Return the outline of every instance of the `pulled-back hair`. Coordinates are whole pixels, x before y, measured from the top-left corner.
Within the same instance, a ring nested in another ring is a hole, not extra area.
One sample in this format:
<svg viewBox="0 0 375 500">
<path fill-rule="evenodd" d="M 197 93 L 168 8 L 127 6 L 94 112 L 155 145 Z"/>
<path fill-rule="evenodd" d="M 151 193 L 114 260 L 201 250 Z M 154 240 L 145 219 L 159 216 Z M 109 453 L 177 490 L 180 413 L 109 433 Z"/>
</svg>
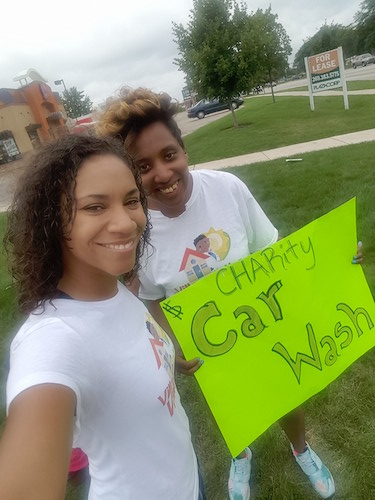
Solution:
<svg viewBox="0 0 375 500">
<path fill-rule="evenodd" d="M 43 306 L 47 300 L 51 300 L 58 295 L 57 285 L 63 274 L 62 249 L 62 241 L 68 237 L 68 228 L 75 215 L 75 206 L 74 193 L 77 173 L 83 161 L 92 156 L 106 154 L 113 154 L 125 162 L 133 174 L 140 193 L 140 199 L 144 212 L 147 216 L 146 198 L 141 186 L 139 174 L 120 141 L 110 138 L 101 138 L 73 135 L 67 135 L 53 142 L 44 145 L 30 157 L 25 166 L 25 173 L 18 184 L 12 204 L 8 211 L 8 223 L 4 241 L 9 260 L 9 268 L 15 284 L 18 288 L 19 305 L 22 312 L 29 313 L 39 305 Z M 137 248 L 135 268 L 124 276 L 125 281 L 130 281 L 135 275 L 138 269 L 140 257 L 149 238 L 149 222 L 147 217 L 146 228 Z"/>
<path fill-rule="evenodd" d="M 171 98 L 168 94 L 164 93 L 157 94 L 146 88 L 138 88 L 134 90 L 124 86 L 119 92 L 119 96 L 109 99 L 107 105 L 99 120 L 96 130 L 99 136 L 111 136 L 119 138 L 124 144 L 127 151 L 131 152 L 133 143 L 143 129 L 147 126 L 156 122 L 161 122 L 167 127 L 183 149 L 185 149 L 179 127 L 173 117 L 177 111 L 177 103 L 172 102 Z"/>
</svg>

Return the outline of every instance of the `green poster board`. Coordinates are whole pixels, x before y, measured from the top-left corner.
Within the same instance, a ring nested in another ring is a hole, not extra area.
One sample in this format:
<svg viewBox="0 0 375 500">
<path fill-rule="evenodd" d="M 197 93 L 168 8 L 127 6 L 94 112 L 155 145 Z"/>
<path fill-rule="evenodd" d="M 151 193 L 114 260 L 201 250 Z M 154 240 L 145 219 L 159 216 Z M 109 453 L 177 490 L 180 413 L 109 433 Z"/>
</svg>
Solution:
<svg viewBox="0 0 375 500">
<path fill-rule="evenodd" d="M 361 266 L 351 264 L 357 246 L 356 229 L 355 198 L 262 251 L 220 269 L 166 300 L 161 305 L 187 359 L 198 357 L 204 359 L 204 364 L 196 373 L 196 377 L 232 455 L 236 456 L 278 419 L 327 386 L 358 358 L 375 345 L 375 305 Z"/>
</svg>

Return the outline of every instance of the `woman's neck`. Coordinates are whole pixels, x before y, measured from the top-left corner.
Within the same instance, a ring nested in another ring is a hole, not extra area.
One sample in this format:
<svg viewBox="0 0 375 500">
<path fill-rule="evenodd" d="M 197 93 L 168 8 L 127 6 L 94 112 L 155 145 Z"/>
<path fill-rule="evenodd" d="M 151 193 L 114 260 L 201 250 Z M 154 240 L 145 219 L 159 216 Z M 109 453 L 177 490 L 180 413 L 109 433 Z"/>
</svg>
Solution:
<svg viewBox="0 0 375 500">
<path fill-rule="evenodd" d="M 70 275 L 66 271 L 58 284 L 58 289 L 73 298 L 73 299 L 85 301 L 97 301 L 109 299 L 116 295 L 117 291 L 117 278 L 106 276 L 104 278 L 100 276 L 91 277 L 91 278 L 86 275 L 84 278 L 76 275 Z"/>
<path fill-rule="evenodd" d="M 175 218 L 181 215 L 186 209 L 186 204 L 185 202 L 178 205 L 168 206 L 170 205 L 165 205 L 159 202 L 155 202 L 154 200 L 149 200 L 148 203 L 148 207 L 149 209 L 161 212 L 165 217 L 171 218 Z"/>
</svg>

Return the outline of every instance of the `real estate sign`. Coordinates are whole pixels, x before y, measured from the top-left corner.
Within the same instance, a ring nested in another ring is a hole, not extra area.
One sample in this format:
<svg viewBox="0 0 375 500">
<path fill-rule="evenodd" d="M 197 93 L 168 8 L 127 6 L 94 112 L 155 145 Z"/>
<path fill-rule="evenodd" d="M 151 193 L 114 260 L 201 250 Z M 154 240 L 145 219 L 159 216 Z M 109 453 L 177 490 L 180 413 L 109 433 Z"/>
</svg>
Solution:
<svg viewBox="0 0 375 500">
<path fill-rule="evenodd" d="M 305 65 L 308 82 L 311 109 L 314 110 L 313 94 L 319 92 L 341 88 L 343 89 L 345 110 L 349 108 L 347 94 L 342 47 L 339 47 L 335 49 L 305 58 Z"/>
<path fill-rule="evenodd" d="M 311 86 L 314 93 L 332 89 L 342 87 L 342 80 L 339 62 L 338 48 L 333 50 L 315 55 L 308 58 L 309 71 L 311 80 Z"/>
</svg>

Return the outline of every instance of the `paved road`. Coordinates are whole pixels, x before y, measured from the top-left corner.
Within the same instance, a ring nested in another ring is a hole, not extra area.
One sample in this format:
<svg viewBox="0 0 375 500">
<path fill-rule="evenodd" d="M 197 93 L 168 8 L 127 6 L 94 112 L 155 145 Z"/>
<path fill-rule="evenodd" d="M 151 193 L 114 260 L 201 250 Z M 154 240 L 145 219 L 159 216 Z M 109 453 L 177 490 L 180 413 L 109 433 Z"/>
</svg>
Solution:
<svg viewBox="0 0 375 500">
<path fill-rule="evenodd" d="M 11 200 L 18 177 L 22 174 L 24 160 L 20 160 L 4 165 L 0 165 L 0 212 L 6 210 Z M 176 116 L 176 120 L 181 130 L 183 136 L 184 136 L 205 125 L 222 117 L 226 114 L 230 113 L 229 109 L 228 111 L 223 111 L 207 116 L 203 119 L 188 119 L 186 112 L 181 112 Z M 370 65 L 364 68 L 350 69 L 346 70 L 346 76 L 347 80 L 375 80 L 375 65 Z M 282 91 L 301 86 L 307 85 L 307 79 L 302 79 L 278 84 L 274 89 L 276 93 L 280 92 L 279 96 L 302 95 L 308 95 L 308 92 L 286 92 L 282 93 Z M 349 92 L 349 94 L 366 93 L 375 94 L 375 89 L 364 91 Z M 330 92 L 321 92 L 320 95 L 337 95 L 339 92 Z M 266 89 L 266 95 L 270 95 L 270 89 Z"/>
<path fill-rule="evenodd" d="M 188 118 L 186 111 L 181 112 L 176 115 L 176 120 L 181 131 L 183 136 L 187 135 L 201 127 L 218 119 L 231 112 L 228 110 L 222 111 L 205 116 L 203 119 L 193 118 Z"/>
<path fill-rule="evenodd" d="M 16 184 L 19 177 L 22 173 L 24 169 L 24 160 L 18 160 L 4 165 L 0 165 L 0 212 L 5 211 L 9 205 L 12 199 Z"/>
</svg>

